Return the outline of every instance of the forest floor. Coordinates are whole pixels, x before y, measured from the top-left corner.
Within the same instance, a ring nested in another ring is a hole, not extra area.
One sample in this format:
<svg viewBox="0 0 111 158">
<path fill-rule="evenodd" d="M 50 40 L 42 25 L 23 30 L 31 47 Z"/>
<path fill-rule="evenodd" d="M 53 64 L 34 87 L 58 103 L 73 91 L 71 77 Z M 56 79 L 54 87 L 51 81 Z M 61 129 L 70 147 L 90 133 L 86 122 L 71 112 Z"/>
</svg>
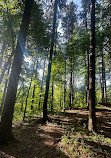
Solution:
<svg viewBox="0 0 111 158">
<path fill-rule="evenodd" d="M 85 158 L 89 157 L 100 158 L 110 158 L 111 156 L 111 108 L 105 107 L 100 107 L 102 108 L 97 108 L 96 117 L 97 115 L 97 127 L 98 133 L 89 133 L 87 129 L 88 112 L 85 110 L 66 110 L 65 113 L 61 112 L 57 113 L 52 112 L 54 113 L 49 112 L 48 117 L 49 115 L 49 121 L 45 124 L 42 123 L 41 118 L 35 118 L 30 121 L 28 121 L 24 123 L 15 123 L 13 126 L 13 130 L 15 137 L 18 141 L 2 146 L 0 146 L 0 158 L 80 158 L 78 157 Z"/>
</svg>

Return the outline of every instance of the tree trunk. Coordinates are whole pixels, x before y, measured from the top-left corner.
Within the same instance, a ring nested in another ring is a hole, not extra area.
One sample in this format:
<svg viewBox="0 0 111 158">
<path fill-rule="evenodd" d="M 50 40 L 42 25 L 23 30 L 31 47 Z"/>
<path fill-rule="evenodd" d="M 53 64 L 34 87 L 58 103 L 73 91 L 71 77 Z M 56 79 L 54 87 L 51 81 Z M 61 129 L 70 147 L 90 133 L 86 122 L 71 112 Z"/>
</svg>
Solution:
<svg viewBox="0 0 111 158">
<path fill-rule="evenodd" d="M 72 68 L 72 60 L 71 62 L 70 75 L 70 96 L 69 94 L 70 98 L 70 102 L 69 105 L 70 111 L 72 108 L 72 93 L 73 89 L 72 82 L 72 73 L 73 75 Z"/>
<path fill-rule="evenodd" d="M 89 110 L 89 48 L 87 45 L 87 51 L 86 49 L 87 53 L 87 69 L 86 82 L 86 100 L 87 110 Z M 84 16 L 85 24 L 85 28 L 87 31 L 87 9 L 85 9 L 85 18 Z M 87 5 L 87 4 L 86 3 L 86 5 Z"/>
<path fill-rule="evenodd" d="M 32 99 L 31 110 L 33 110 L 33 107 L 35 94 L 36 85 L 34 84 L 33 90 Z"/>
<path fill-rule="evenodd" d="M 43 119 L 45 123 L 48 119 L 47 112 L 47 106 L 48 94 L 50 82 L 51 67 L 52 63 L 52 59 L 54 44 L 55 33 L 56 23 L 56 18 L 57 10 L 58 0 L 55 0 L 54 7 L 54 11 L 53 26 L 52 35 L 51 42 L 50 55 L 48 67 L 48 72 L 46 80 L 46 87 L 44 99 L 43 108 Z"/>
<path fill-rule="evenodd" d="M 21 113 L 23 110 L 23 105 L 24 99 L 23 101 L 25 93 L 24 90 L 24 81 L 23 83 L 23 96 L 21 106 Z"/>
<path fill-rule="evenodd" d="M 62 103 L 61 105 L 62 96 L 61 98 L 62 94 L 61 95 L 62 91 L 62 85 L 60 85 L 60 111 L 62 108 Z"/>
<path fill-rule="evenodd" d="M 89 51 L 87 50 L 88 53 L 87 58 L 88 65 L 87 70 L 87 99 L 86 97 L 87 103 L 87 110 L 89 110 Z"/>
<path fill-rule="evenodd" d="M 0 131 L 0 144 L 9 141 L 10 139 L 14 139 L 14 137 L 12 131 L 12 122 L 14 110 L 14 108 L 16 97 L 18 83 L 19 79 L 19 76 L 21 69 L 23 57 L 23 54 L 25 50 L 25 45 L 27 34 L 28 29 L 30 21 L 31 11 L 34 0 L 26 0 L 25 3 L 25 7 L 24 12 L 20 29 L 20 31 L 18 39 L 16 48 L 13 62 L 12 67 L 11 73 L 10 75 L 9 82 L 7 90 L 6 99 L 5 97 L 4 107 L 1 120 Z"/>
<path fill-rule="evenodd" d="M 110 10 L 109 8 L 110 16 L 110 31 L 109 42 L 110 40 L 109 47 L 109 51 L 110 63 L 110 72 L 111 70 L 111 0 L 109 0 L 109 6 Z"/>
<path fill-rule="evenodd" d="M 74 73 L 73 71 L 73 75 L 72 88 L 72 101 L 74 101 L 75 97 L 75 93 L 74 90 L 75 86 L 74 83 L 75 85 L 74 77 Z"/>
<path fill-rule="evenodd" d="M 95 0 L 91 0 L 90 11 L 91 9 L 91 27 L 90 42 L 90 56 L 89 71 L 89 120 L 88 127 L 89 131 L 95 131 L 96 129 L 96 122 L 95 107 Z"/>
<path fill-rule="evenodd" d="M 54 93 L 53 87 L 54 83 L 53 85 L 53 80 L 52 83 L 52 94 L 51 107 L 51 111 L 53 111 L 53 91 Z"/>
<path fill-rule="evenodd" d="M 27 104 L 29 95 L 30 87 L 31 89 L 32 79 L 34 77 L 31 77 L 30 85 L 29 86 L 26 98 L 25 107 L 23 119 L 24 122 L 25 120 L 25 116 L 27 108 Z"/>
<path fill-rule="evenodd" d="M 65 107 L 66 99 L 66 57 L 65 59 L 65 73 L 64 86 L 64 102 L 63 107 L 63 111 L 65 111 Z"/>
<path fill-rule="evenodd" d="M 25 121 L 25 115 L 26 113 L 28 100 L 29 94 L 30 91 L 33 78 L 33 76 L 35 65 L 35 61 L 33 67 L 33 68 L 31 76 L 31 80 L 29 86 L 26 98 L 25 108 L 24 112 L 23 121 Z"/>
<path fill-rule="evenodd" d="M 31 110 L 33 110 L 33 107 L 35 94 L 36 85 L 34 84 L 33 90 L 32 99 Z M 37 60 L 36 69 L 35 79 L 37 79 L 37 78 L 38 74 L 37 76 L 38 72 L 38 62 Z"/>
<path fill-rule="evenodd" d="M 105 72 L 105 68 L 104 57 L 103 50 L 102 52 L 102 102 L 105 103 L 107 102 L 106 87 L 106 83 Z"/>
<path fill-rule="evenodd" d="M 8 79 L 6 79 L 5 84 L 3 95 L 0 109 L 0 116 L 2 113 L 2 111 L 4 104 L 6 94 L 8 82 Z M 9 75 L 10 67 L 8 68 L 7 77 Z"/>
</svg>

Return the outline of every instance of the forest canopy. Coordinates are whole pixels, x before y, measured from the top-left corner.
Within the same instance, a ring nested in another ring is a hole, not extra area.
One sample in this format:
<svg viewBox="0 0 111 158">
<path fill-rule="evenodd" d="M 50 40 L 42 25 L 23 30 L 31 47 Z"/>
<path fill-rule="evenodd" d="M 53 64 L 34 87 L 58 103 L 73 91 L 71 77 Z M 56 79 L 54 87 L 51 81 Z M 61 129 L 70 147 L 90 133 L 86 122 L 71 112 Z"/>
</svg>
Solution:
<svg viewBox="0 0 111 158">
<path fill-rule="evenodd" d="M 102 106 L 111 107 L 111 31 L 111 0 L 90 0 L 81 0 L 81 9 L 77 6 L 76 1 L 72 0 L 69 1 L 65 0 L 1 0 L 0 3 L 0 116 L 1 120 L 0 127 L 0 144 L 15 139 L 14 133 L 12 130 L 12 125 L 16 122 L 27 122 L 27 120 L 32 119 L 38 116 L 41 117 L 43 122 L 47 123 L 50 119 L 49 113 L 57 113 L 62 112 L 64 115 L 66 111 L 73 110 L 85 110 L 88 112 L 87 123 L 87 130 L 91 132 L 98 132 L 98 121 L 96 115 L 97 108 Z"/>
</svg>

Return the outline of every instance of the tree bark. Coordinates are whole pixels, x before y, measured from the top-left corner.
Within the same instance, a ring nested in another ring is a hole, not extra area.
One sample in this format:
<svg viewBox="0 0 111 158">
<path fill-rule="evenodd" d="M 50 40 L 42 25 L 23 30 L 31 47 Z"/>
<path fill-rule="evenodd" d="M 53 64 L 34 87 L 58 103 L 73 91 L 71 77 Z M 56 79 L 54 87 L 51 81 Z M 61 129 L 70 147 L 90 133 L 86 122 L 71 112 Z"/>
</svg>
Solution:
<svg viewBox="0 0 111 158">
<path fill-rule="evenodd" d="M 88 127 L 89 131 L 93 131 L 92 132 L 96 130 L 96 122 L 95 107 L 95 0 L 91 0 L 90 11 L 91 9 L 91 27 L 90 42 L 90 56 L 89 71 L 89 118 Z"/>
<path fill-rule="evenodd" d="M 14 139 L 14 137 L 12 131 L 12 122 L 14 110 L 14 108 L 16 97 L 18 83 L 19 79 L 19 76 L 21 69 L 23 57 L 23 54 L 25 50 L 25 46 L 27 34 L 28 29 L 30 21 L 31 11 L 34 0 L 26 0 L 25 2 L 25 6 L 24 13 L 22 19 L 21 28 L 20 26 L 20 31 L 18 39 L 16 48 L 13 62 L 12 67 L 11 73 L 10 75 L 9 82 L 7 90 L 6 99 L 5 97 L 4 107 L 1 120 L 0 131 L 0 144 L 9 141 L 10 139 Z"/>
<path fill-rule="evenodd" d="M 74 73 L 73 71 L 73 75 L 72 88 L 72 100 L 73 102 L 75 98 L 75 94 L 74 90 L 75 86 L 74 76 Z"/>
<path fill-rule="evenodd" d="M 55 0 L 54 7 L 54 11 L 53 26 L 52 35 L 51 42 L 50 55 L 48 67 L 48 72 L 46 80 L 46 87 L 44 99 L 43 108 L 43 120 L 45 123 L 48 119 L 47 112 L 47 104 L 48 96 L 50 81 L 51 67 L 52 63 L 52 59 L 54 44 L 55 33 L 56 23 L 56 18 L 57 10 L 58 0 Z"/>
<path fill-rule="evenodd" d="M 65 109 L 66 97 L 66 56 L 65 59 L 65 72 L 64 85 L 64 99 L 63 110 L 65 113 Z"/>
<path fill-rule="evenodd" d="M 62 101 L 61 103 L 62 99 L 62 93 L 61 95 L 62 91 L 62 83 L 60 86 L 60 111 L 62 108 Z"/>
<path fill-rule="evenodd" d="M 87 110 L 89 110 L 89 51 L 87 50 L 88 55 L 87 56 L 87 60 L 88 64 L 87 69 L 87 93 L 86 91 L 87 95 L 85 96 L 87 96 L 86 101 L 87 99 L 86 103 L 87 101 Z"/>
<path fill-rule="evenodd" d="M 103 50 L 102 52 L 102 102 L 106 103 L 107 101 L 106 88 L 106 83 L 105 72 L 105 68 L 104 57 Z"/>
<path fill-rule="evenodd" d="M 25 107 L 24 112 L 23 121 L 25 121 L 25 116 L 27 108 L 27 104 L 29 95 L 29 92 L 31 87 L 32 81 L 32 76 L 31 78 L 30 85 L 29 86 L 26 98 Z"/>
<path fill-rule="evenodd" d="M 34 84 L 33 90 L 32 99 L 31 110 L 33 110 L 33 107 L 35 94 L 36 85 Z M 38 74 L 37 76 L 38 72 L 38 62 L 37 60 L 36 68 L 35 79 L 37 79 L 37 78 Z"/>
<path fill-rule="evenodd" d="M 23 101 L 25 93 L 24 90 L 24 81 L 23 83 L 23 96 L 21 104 L 21 113 L 23 110 L 23 105 L 24 99 Z"/>
<path fill-rule="evenodd" d="M 73 75 L 72 68 L 72 60 L 71 62 L 70 75 L 70 92 L 69 96 L 70 96 L 69 108 L 71 111 L 72 107 L 72 101 L 73 99 L 72 100 L 73 96 L 72 98 L 73 93 L 72 95 L 73 88 L 72 83 L 72 73 Z"/>
<path fill-rule="evenodd" d="M 54 93 L 53 85 L 54 85 L 52 80 L 52 94 L 51 107 L 51 111 L 53 111 L 53 91 Z"/>
<path fill-rule="evenodd" d="M 110 30 L 109 43 L 109 51 L 110 63 L 110 72 L 111 70 L 111 0 L 109 0 L 109 4 L 110 10 L 109 8 L 110 16 Z"/>
</svg>

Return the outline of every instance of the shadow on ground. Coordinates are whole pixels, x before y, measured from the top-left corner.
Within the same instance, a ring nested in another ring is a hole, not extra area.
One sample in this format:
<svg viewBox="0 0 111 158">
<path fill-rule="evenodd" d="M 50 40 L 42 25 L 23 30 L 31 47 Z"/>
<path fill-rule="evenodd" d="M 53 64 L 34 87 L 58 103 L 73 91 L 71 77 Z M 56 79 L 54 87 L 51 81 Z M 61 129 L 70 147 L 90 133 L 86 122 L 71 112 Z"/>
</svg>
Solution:
<svg viewBox="0 0 111 158">
<path fill-rule="evenodd" d="M 87 133 L 88 132 L 87 128 L 88 122 L 88 112 L 85 110 L 67 110 L 64 114 L 63 112 L 55 113 L 48 112 L 49 117 L 49 121 L 45 124 L 42 123 L 41 120 L 34 119 L 30 122 L 22 123 L 20 125 L 13 128 L 13 133 L 14 131 L 15 136 L 18 141 L 14 143 L 10 143 L 9 145 L 4 146 L 0 146 L 0 158 L 69 158 L 60 149 L 59 142 L 61 141 L 61 137 L 65 134 L 65 132 L 69 130 L 70 130 L 73 126 L 77 133 L 78 132 L 84 129 Z M 98 108 L 96 111 L 98 132 L 102 133 L 106 137 L 111 137 L 111 117 L 110 119 L 111 113 L 111 109 L 103 108 Z M 95 148 L 100 145 L 95 143 L 86 141 L 87 145 L 94 145 L 94 149 Z M 109 148 L 106 146 L 101 146 L 99 147 L 103 149 L 101 150 L 107 150 L 109 153 Z"/>
<path fill-rule="evenodd" d="M 46 128 L 47 130 L 47 125 L 42 125 L 36 121 L 35 120 L 31 123 L 26 123 L 14 128 L 13 132 L 14 132 L 16 139 L 20 141 L 18 141 L 13 143 L 8 144 L 10 145 L 0 146 L 0 158 L 68 158 L 60 149 L 56 147 L 56 144 L 62 135 L 62 134 L 55 130 L 53 132 L 48 129 L 49 132 L 45 131 Z M 44 130 L 40 129 L 43 128 Z"/>
</svg>

